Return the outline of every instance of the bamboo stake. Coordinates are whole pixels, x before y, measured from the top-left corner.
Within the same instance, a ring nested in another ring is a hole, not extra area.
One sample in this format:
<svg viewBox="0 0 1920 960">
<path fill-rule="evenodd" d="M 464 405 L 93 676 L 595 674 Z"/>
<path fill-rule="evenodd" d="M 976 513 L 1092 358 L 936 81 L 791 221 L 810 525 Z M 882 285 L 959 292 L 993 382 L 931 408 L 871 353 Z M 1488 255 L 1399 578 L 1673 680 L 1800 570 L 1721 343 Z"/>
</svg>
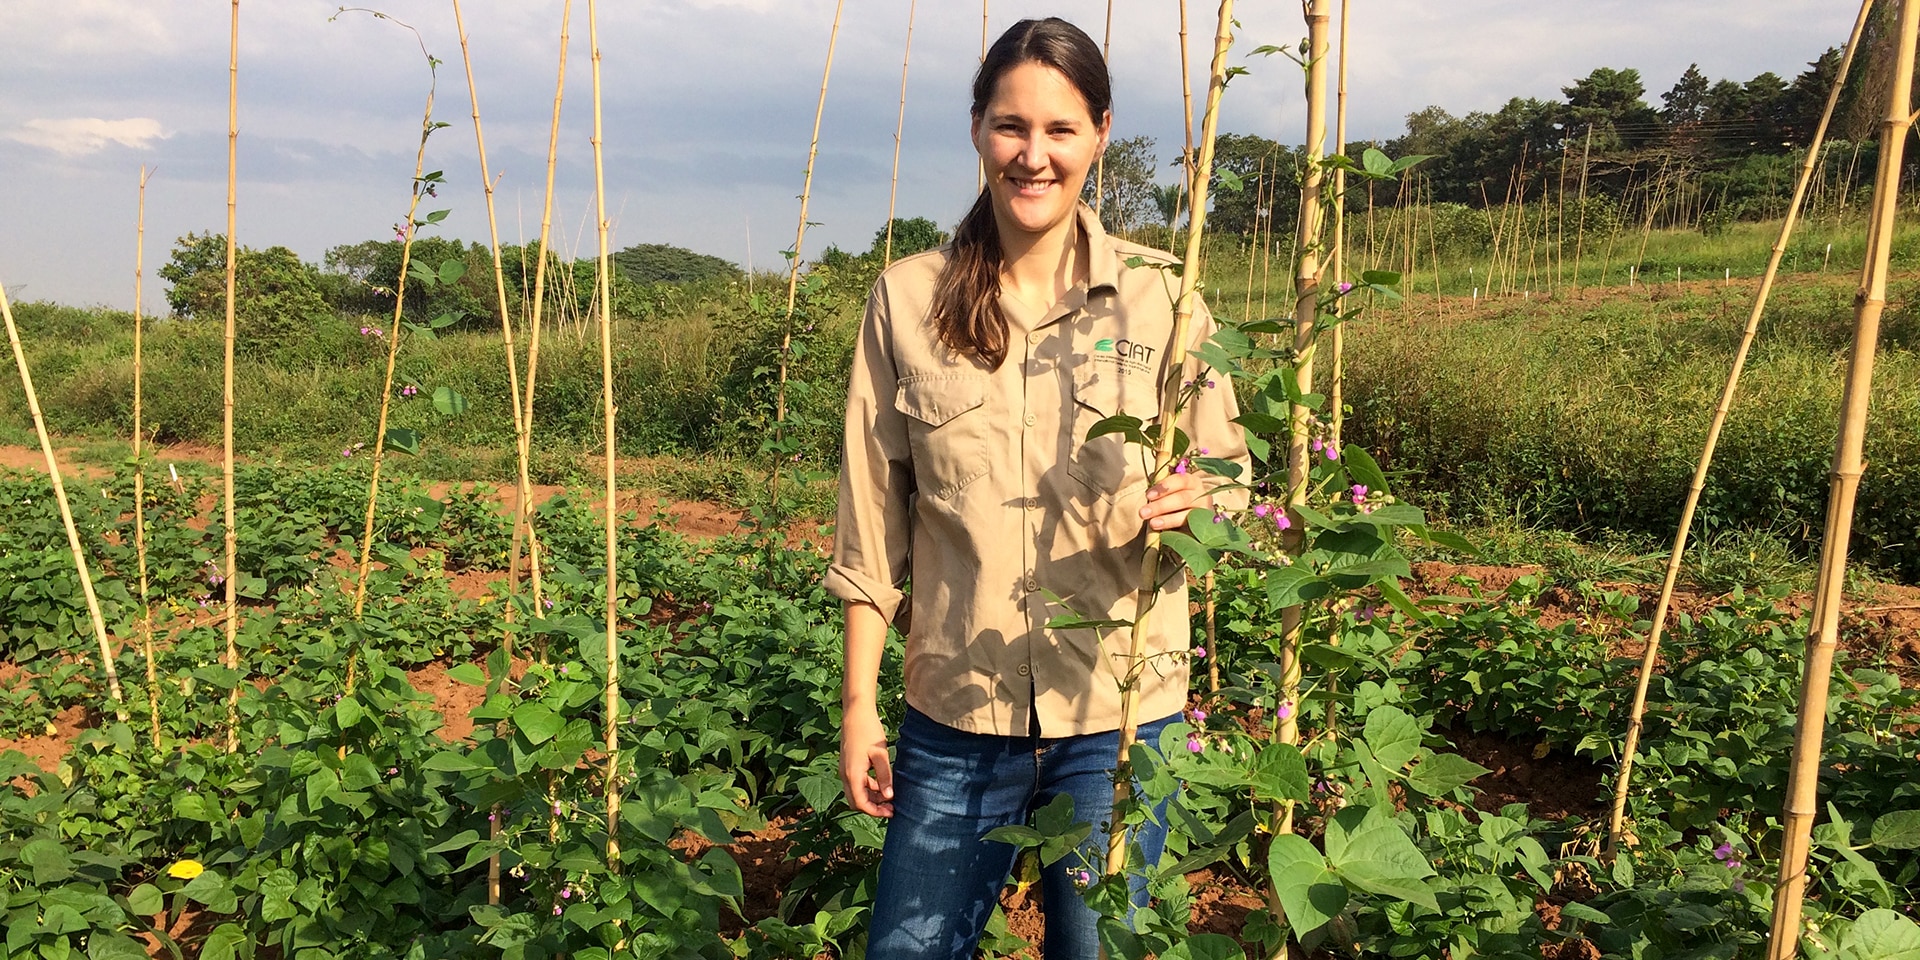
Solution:
<svg viewBox="0 0 1920 960">
<path fill-rule="evenodd" d="M 1181 159 L 1181 164 L 1185 194 L 1176 195 L 1174 207 L 1174 222 L 1170 225 L 1176 232 L 1182 205 L 1191 195 L 1194 174 L 1192 97 L 1188 42 L 1187 0 L 1178 0 L 1180 64 L 1183 100 L 1184 147 Z"/>
<path fill-rule="evenodd" d="M 1647 644 L 1642 659 L 1611 808 L 1607 846 L 1608 856 L 1617 856 L 1624 831 L 1625 812 L 1650 683 L 1657 661 L 1662 632 L 1668 615 L 1695 511 L 1703 491 L 1707 473 L 1788 242 L 1805 199 L 1817 157 L 1874 0 L 1863 2 L 1802 170 L 1778 238 L 1763 276 L 1727 381 L 1713 415 L 1669 555 L 1663 586 L 1652 617 Z"/>
<path fill-rule="evenodd" d="M 23 345 L 18 333 L 4 285 L 0 285 L 0 309 L 38 439 L 47 465 L 49 478 L 69 543 L 96 638 L 117 720 L 124 723 L 128 719 L 110 642 L 79 533 L 72 515 L 54 450 L 31 377 Z"/>
<path fill-rule="evenodd" d="M 223 358 L 223 428 L 224 606 L 225 666 L 232 671 L 239 672 L 237 644 L 238 613 L 236 593 L 237 553 L 236 507 L 234 484 L 234 360 L 236 329 L 236 262 L 237 150 L 238 125 L 237 110 L 239 23 L 240 0 L 231 0 L 228 155 Z M 238 704 L 241 680 L 237 676 L 228 697 L 226 750 L 230 753 L 238 751 Z"/>
<path fill-rule="evenodd" d="M 141 646 L 145 660 L 151 737 L 156 753 L 162 747 L 157 670 L 152 639 L 153 630 L 146 534 L 144 463 L 142 456 L 143 427 L 143 320 L 142 316 L 145 194 L 150 172 L 143 164 L 139 181 L 136 235 L 135 297 L 133 311 L 133 362 L 134 384 L 132 446 L 132 458 L 134 465 L 135 537 L 142 615 L 139 626 Z"/>
<path fill-rule="evenodd" d="M 1220 99 L 1225 85 L 1228 51 L 1232 42 L 1233 0 L 1221 0 L 1201 135 L 1187 241 L 1160 399 L 1160 424 L 1172 424 L 1178 411 L 1186 365 L 1188 332 L 1198 288 L 1208 184 L 1212 172 Z M 1150 530 L 1146 533 L 1135 619 L 1132 625 L 1126 677 L 1121 687 L 1121 722 L 1106 870 L 1108 875 L 1119 875 L 1127 862 L 1124 808 L 1132 794 L 1130 749 L 1136 741 L 1138 725 L 1136 692 L 1139 673 L 1145 662 L 1145 645 L 1154 605 L 1159 593 L 1160 531 Z M 1163 430 L 1156 446 L 1152 483 L 1166 476 L 1173 464 L 1174 429 Z"/>
<path fill-rule="evenodd" d="M 1814 159 L 1818 156 L 1865 25 L 1870 16 L 1873 0 L 1863 1 L 1798 180 L 1780 232 L 1772 251 L 1726 382 L 1713 415 L 1676 531 L 1641 663 L 1613 797 L 1607 844 L 1607 855 L 1617 857 L 1624 830 L 1626 808 L 1651 678 L 1656 668 L 1662 633 L 1671 605 L 1691 527 L 1716 447 L 1776 276 L 1808 190 Z"/>
<path fill-rule="evenodd" d="M 1330 438 L 1336 449 L 1341 447 L 1344 423 L 1344 303 L 1337 300 L 1332 311 L 1339 320 L 1332 326 L 1330 347 L 1332 367 L 1329 386 Z M 1352 0 L 1341 0 L 1336 88 L 1335 153 L 1344 156 L 1347 150 L 1346 127 L 1347 105 L 1346 95 L 1348 59 L 1348 16 Z M 1345 167 L 1334 170 L 1333 194 L 1335 198 L 1332 222 L 1332 242 L 1328 267 L 1335 285 L 1345 281 Z"/>
<path fill-rule="evenodd" d="M 989 47 L 989 0 L 982 0 L 982 24 L 979 63 L 983 66 Z M 984 189 L 984 159 L 976 163 L 976 193 Z M 842 4 L 836 3 L 836 31 Z M 796 244 L 794 253 L 796 261 L 800 250 Z M 829 57 L 829 67 L 832 54 L 832 44 L 830 40 Z M 809 183 L 811 172 L 811 157 L 809 167 Z M 825 84 L 823 80 L 823 101 Z M 803 208 L 806 202 L 803 194 Z"/>
<path fill-rule="evenodd" d="M 491 175 L 467 34 L 458 0 L 450 0 L 462 53 L 469 95 L 488 222 L 496 295 L 509 380 L 512 424 L 514 428 L 518 484 L 512 542 L 517 547 L 528 520 L 531 487 L 529 467 L 529 441 L 522 403 L 522 395 L 511 313 L 508 305 L 494 194 L 495 184 Z M 503 612 L 503 621 L 507 626 L 502 635 L 502 645 L 511 663 L 513 647 L 514 604 L 508 601 Z M 517 593 L 520 584 L 519 551 L 510 550 L 508 588 L 510 594 Z M 396 324 L 395 341 L 399 332 Z"/>
<path fill-rule="evenodd" d="M 1576 238 L 1576 260 L 1573 273 L 1573 283 L 1577 295 L 1582 287 L 1581 272 L 1586 212 L 1585 201 L 1587 194 L 1590 154 L 1592 139 L 1592 125 L 1589 123 L 1583 149 L 1581 168 L 1578 192 Z"/>
<path fill-rule="evenodd" d="M 1330 0 L 1310 0 L 1306 9 L 1310 53 L 1306 90 L 1307 107 L 1306 158 L 1296 243 L 1300 257 L 1295 275 L 1295 378 L 1302 394 L 1313 392 L 1313 365 L 1318 332 L 1316 323 L 1321 279 L 1319 253 L 1322 234 L 1322 161 L 1326 131 L 1326 58 Z M 1298 551 L 1305 522 L 1297 510 L 1305 506 L 1310 473 L 1308 441 L 1311 412 L 1305 405 L 1292 404 L 1289 411 L 1290 435 L 1288 451 L 1288 507 L 1292 523 L 1285 542 L 1290 552 Z M 1279 723 L 1278 740 L 1289 745 L 1299 743 L 1297 704 L 1301 679 L 1300 646 L 1303 622 L 1303 608 L 1296 604 L 1282 611 L 1281 664 L 1281 700 L 1288 708 Z M 1276 826 L 1283 830 L 1291 830 L 1291 807 Z"/>
<path fill-rule="evenodd" d="M 618 732 L 620 698 L 618 689 L 619 661 L 617 610 L 617 438 L 613 380 L 610 287 L 609 223 L 606 210 L 604 173 L 601 62 L 597 31 L 597 0 L 588 0 L 588 11 L 593 99 L 593 136 L 591 142 L 594 159 L 598 250 L 597 266 L 598 310 L 600 314 L 603 424 L 605 436 L 605 548 L 606 582 L 605 626 L 607 659 L 603 709 L 605 765 L 604 780 L 607 835 L 606 853 L 609 869 L 616 874 L 621 870 L 618 831 L 620 807 Z"/>
<path fill-rule="evenodd" d="M 555 176 L 566 70 L 572 0 L 564 0 L 557 73 L 547 158 L 539 247 L 539 259 L 536 267 L 529 335 L 526 387 L 522 420 L 524 427 L 522 460 L 529 460 L 535 408 L 535 390 L 544 317 L 543 312 L 547 281 Z M 542 569 L 534 523 L 535 512 L 530 502 L 531 488 L 523 486 L 519 494 L 524 505 L 525 533 L 532 605 L 537 615 L 543 608 Z M 546 647 L 544 642 L 537 644 L 541 661 L 545 663 Z"/>
<path fill-rule="evenodd" d="M 901 78 L 901 87 L 892 166 L 892 180 L 890 190 L 883 265 L 891 265 L 900 155 L 904 128 L 908 73 L 909 68 L 914 17 L 917 7 L 917 0 L 911 0 L 910 5 Z"/>
<path fill-rule="evenodd" d="M 1252 297 L 1256 259 L 1254 253 L 1260 242 L 1260 228 L 1261 214 L 1267 202 L 1267 191 L 1266 156 L 1262 156 L 1255 184 L 1256 192 L 1252 233 L 1248 249 L 1247 279 L 1242 317 L 1243 322 L 1252 319 Z"/>
<path fill-rule="evenodd" d="M 1920 36 L 1920 2 L 1901 3 L 1896 64 L 1880 144 L 1879 168 L 1873 198 L 1873 223 L 1856 301 L 1856 323 L 1835 456 L 1814 612 L 1815 634 L 1809 636 L 1787 795 L 1782 817 L 1782 847 L 1768 950 L 1768 960 L 1788 960 L 1797 954 L 1810 848 L 1810 835 L 1816 810 L 1824 722 L 1842 605 L 1847 556 L 1856 496 L 1864 465 L 1862 455 L 1880 321 L 1885 305 L 1905 143 L 1913 118 L 1910 112 L 1916 38 Z"/>
<path fill-rule="evenodd" d="M 404 300 L 412 247 L 417 231 L 415 218 L 423 194 L 424 156 L 428 139 L 434 129 L 432 115 L 437 85 L 437 71 L 430 85 L 425 104 L 407 217 L 405 222 L 398 278 L 396 282 L 394 311 L 387 334 L 388 347 L 382 394 L 374 440 L 368 500 L 358 558 L 353 615 L 359 621 L 364 611 L 380 480 L 385 456 L 385 444 L 398 351 L 403 329 Z M 349 654 L 345 689 L 350 693 L 354 686 L 357 656 Z M 428 56 L 429 66 L 433 72 L 434 61 Z"/>
<path fill-rule="evenodd" d="M 1105 149 L 1103 148 L 1096 162 L 1094 205 L 1097 218 L 1102 212 L 1104 196 L 1104 159 Z M 1113 0 L 1106 0 L 1105 32 L 1103 40 L 1103 62 L 1111 66 L 1111 46 L 1113 15 Z"/>
<path fill-rule="evenodd" d="M 798 281 L 804 237 L 808 223 L 807 214 L 819 140 L 819 134 L 830 79 L 838 33 L 845 0 L 837 0 L 810 143 L 805 173 L 795 242 L 790 255 L 786 310 L 780 355 L 776 396 L 775 440 L 784 439 L 787 405 L 787 385 L 789 380 L 793 332 L 792 323 L 796 306 Z M 770 498 L 774 515 L 778 516 L 781 461 L 776 456 L 770 476 Z M 985 4 L 983 0 L 983 61 L 985 52 Z"/>
</svg>

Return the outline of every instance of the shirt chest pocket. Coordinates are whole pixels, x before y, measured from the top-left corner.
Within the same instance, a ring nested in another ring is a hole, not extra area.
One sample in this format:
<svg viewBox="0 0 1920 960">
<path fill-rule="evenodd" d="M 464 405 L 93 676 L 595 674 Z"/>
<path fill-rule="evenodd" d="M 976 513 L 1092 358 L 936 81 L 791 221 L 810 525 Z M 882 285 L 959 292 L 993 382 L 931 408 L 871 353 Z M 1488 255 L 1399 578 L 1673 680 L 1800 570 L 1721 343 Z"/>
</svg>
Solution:
<svg viewBox="0 0 1920 960">
<path fill-rule="evenodd" d="M 1079 372 L 1073 379 L 1073 454 L 1068 473 L 1099 495 L 1108 499 L 1145 486 L 1147 479 L 1146 461 L 1152 450 L 1129 443 L 1121 434 L 1107 434 L 1088 440 L 1086 436 L 1097 423 L 1112 416 L 1125 415 L 1139 419 L 1143 425 L 1152 423 L 1159 415 L 1157 394 L 1150 375 L 1123 376 L 1105 369 Z"/>
<path fill-rule="evenodd" d="M 910 446 L 916 482 L 921 491 L 946 500 L 988 472 L 986 395 L 988 383 L 987 375 L 939 374 L 904 377 L 898 381 L 894 407 L 907 417 Z"/>
</svg>

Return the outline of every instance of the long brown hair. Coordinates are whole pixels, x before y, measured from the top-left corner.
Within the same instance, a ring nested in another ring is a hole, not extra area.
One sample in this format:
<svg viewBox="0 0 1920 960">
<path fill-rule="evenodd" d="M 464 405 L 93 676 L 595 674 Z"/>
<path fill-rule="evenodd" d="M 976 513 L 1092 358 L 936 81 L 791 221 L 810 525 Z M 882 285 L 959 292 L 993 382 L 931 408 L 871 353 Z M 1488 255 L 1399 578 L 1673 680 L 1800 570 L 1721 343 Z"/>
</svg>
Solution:
<svg viewBox="0 0 1920 960">
<path fill-rule="evenodd" d="M 1008 352 L 1008 323 L 998 304 L 1003 256 L 989 191 L 983 190 L 955 230 L 950 259 L 936 284 L 931 317 L 937 336 L 946 347 L 997 370 Z M 976 119 L 982 118 L 1001 78 L 1014 67 L 1031 61 L 1059 71 L 1086 101 L 1090 115 L 1098 123 L 1111 109 L 1111 83 L 1104 58 L 1092 38 L 1070 23 L 1058 18 L 1021 20 L 1005 32 L 989 49 L 973 81 L 971 115 Z"/>
</svg>

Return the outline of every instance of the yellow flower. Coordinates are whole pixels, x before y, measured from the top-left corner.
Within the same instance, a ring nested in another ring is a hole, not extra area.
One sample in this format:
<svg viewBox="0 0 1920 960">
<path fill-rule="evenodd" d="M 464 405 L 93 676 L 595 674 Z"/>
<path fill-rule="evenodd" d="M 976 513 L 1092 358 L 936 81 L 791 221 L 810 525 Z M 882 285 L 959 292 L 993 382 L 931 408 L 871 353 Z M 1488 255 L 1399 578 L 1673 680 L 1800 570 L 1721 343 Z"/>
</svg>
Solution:
<svg viewBox="0 0 1920 960">
<path fill-rule="evenodd" d="M 184 859 L 174 863 L 169 867 L 167 872 L 170 877 L 186 880 L 191 880 L 204 872 L 205 868 L 200 862 L 192 859 Z"/>
</svg>

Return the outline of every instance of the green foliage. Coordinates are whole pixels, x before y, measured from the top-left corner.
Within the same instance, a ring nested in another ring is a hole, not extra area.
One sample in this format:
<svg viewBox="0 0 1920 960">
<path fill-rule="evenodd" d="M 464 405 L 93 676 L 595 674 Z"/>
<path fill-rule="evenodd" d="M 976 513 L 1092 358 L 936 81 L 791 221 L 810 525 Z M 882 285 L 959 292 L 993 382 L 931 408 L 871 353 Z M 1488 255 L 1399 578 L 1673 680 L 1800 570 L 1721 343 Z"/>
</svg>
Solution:
<svg viewBox="0 0 1920 960">
<path fill-rule="evenodd" d="M 257 358 L 277 358 L 292 361 L 309 357 L 306 341 L 313 328 L 333 314 L 321 294 L 316 270 L 285 247 L 274 246 L 262 251 L 240 246 L 235 255 L 236 354 Z M 166 297 L 176 315 L 220 330 L 225 308 L 225 235 L 191 233 L 179 239 L 169 261 L 158 269 L 159 276 L 171 284 Z"/>
<path fill-rule="evenodd" d="M 740 280 L 743 275 L 739 267 L 729 261 L 668 244 L 643 243 L 627 247 L 613 254 L 612 259 L 621 277 L 638 284 L 675 283 L 709 280 Z"/>
</svg>

